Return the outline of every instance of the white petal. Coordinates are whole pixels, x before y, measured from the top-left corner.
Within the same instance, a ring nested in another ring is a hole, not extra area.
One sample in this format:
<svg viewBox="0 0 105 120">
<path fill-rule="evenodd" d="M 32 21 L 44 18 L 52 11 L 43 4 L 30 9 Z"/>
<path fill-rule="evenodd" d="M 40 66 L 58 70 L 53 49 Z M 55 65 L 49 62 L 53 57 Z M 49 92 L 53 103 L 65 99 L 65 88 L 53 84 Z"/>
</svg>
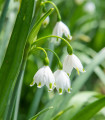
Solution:
<svg viewBox="0 0 105 120">
<path fill-rule="evenodd" d="M 81 62 L 77 56 L 73 54 L 72 57 L 73 66 L 74 68 L 79 70 L 80 72 L 84 72 L 83 66 L 82 66 Z"/>
<path fill-rule="evenodd" d="M 62 26 L 62 33 L 68 38 L 70 35 L 70 31 L 68 27 L 62 22 L 60 22 L 60 26 Z"/>
<path fill-rule="evenodd" d="M 55 79 L 53 74 L 50 68 L 48 66 L 47 68 L 46 72 L 47 70 L 46 75 L 47 73 L 46 86 L 50 89 L 48 90 L 52 90 L 54 87 Z"/>
<path fill-rule="evenodd" d="M 37 85 L 39 88 L 45 85 L 49 88 L 51 91 L 53 87 L 55 82 L 55 79 L 53 74 L 50 68 L 49 68 L 49 66 L 44 66 L 37 71 L 33 79 L 35 80 L 33 81 L 33 86 L 34 84 L 37 83 Z M 50 84 L 52 84 L 50 85 Z M 50 87 L 50 86 L 52 86 Z M 31 85 L 32 86 L 32 85 Z M 51 88 L 52 87 L 52 88 Z"/>
<path fill-rule="evenodd" d="M 84 6 L 84 11 L 85 11 L 92 14 L 93 13 L 94 13 L 96 8 L 94 3 L 92 2 L 87 2 Z"/>
<path fill-rule="evenodd" d="M 68 27 L 61 21 L 57 22 L 53 30 L 52 36 L 53 35 L 61 37 L 63 36 L 63 34 L 69 39 L 71 40 L 73 38 L 70 36 L 70 32 Z M 53 38 L 50 40 L 55 43 L 57 43 L 57 45 L 59 45 L 61 40 L 58 38 L 58 41 L 54 42 L 56 41 L 53 41 L 57 39 Z"/>
<path fill-rule="evenodd" d="M 68 90 L 70 87 L 69 76 L 62 70 L 58 70 L 54 72 L 55 81 L 57 90 L 59 93 L 61 95 L 64 89 L 68 91 Z"/>
<path fill-rule="evenodd" d="M 45 28 L 49 23 L 50 21 L 50 17 L 48 15 L 44 21 L 43 22 L 42 24 Z M 42 16 L 44 15 L 43 13 Z"/>
<path fill-rule="evenodd" d="M 65 59 L 64 58 L 63 67 L 64 71 L 68 74 L 71 75 L 72 70 L 73 68 L 72 64 L 72 60 L 71 56 L 67 55 Z"/>
<path fill-rule="evenodd" d="M 66 81 L 66 85 L 65 88 L 68 93 L 72 93 L 70 92 L 71 86 L 71 81 L 70 83 L 69 77 Z"/>
</svg>

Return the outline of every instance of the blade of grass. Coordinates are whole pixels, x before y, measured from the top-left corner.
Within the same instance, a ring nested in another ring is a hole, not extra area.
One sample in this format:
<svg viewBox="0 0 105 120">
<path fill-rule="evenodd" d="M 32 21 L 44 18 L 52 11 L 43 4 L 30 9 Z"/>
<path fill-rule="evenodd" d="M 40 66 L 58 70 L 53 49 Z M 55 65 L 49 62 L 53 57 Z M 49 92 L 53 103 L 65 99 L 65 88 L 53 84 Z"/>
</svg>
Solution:
<svg viewBox="0 0 105 120">
<path fill-rule="evenodd" d="M 53 106 L 52 106 L 48 108 L 46 108 L 44 109 L 31 118 L 28 120 L 36 120 L 38 117 L 39 116 L 45 112 L 46 112 L 53 108 Z"/>
<path fill-rule="evenodd" d="M 34 97 L 31 105 L 29 111 L 27 119 L 28 117 L 28 119 L 33 116 L 36 112 L 38 108 L 40 101 L 41 98 L 43 93 L 43 88 L 39 89 L 37 89 L 37 90 Z"/>
<path fill-rule="evenodd" d="M 58 120 L 59 117 L 69 110 L 73 108 L 73 106 L 71 106 L 63 110 L 58 113 L 57 114 L 56 116 L 51 119 L 53 120 Z"/>
<path fill-rule="evenodd" d="M 4 6 L 2 13 L 0 17 L 0 34 L 3 26 L 3 22 L 4 24 L 6 14 L 8 9 L 8 7 L 10 0 L 6 0 Z"/>
<path fill-rule="evenodd" d="M 105 106 L 105 97 L 102 98 L 88 105 L 74 116 L 71 120 L 78 120 L 76 119 L 81 120 L 90 120 L 90 118 L 91 118 L 100 110 Z"/>
<path fill-rule="evenodd" d="M 16 80 L 17 76 L 18 76 L 22 61 L 24 50 L 25 45 L 27 36 L 28 34 L 29 28 L 31 21 L 32 14 L 33 10 L 33 5 L 34 1 L 32 0 L 22 0 L 22 2 L 20 10 L 18 14 L 14 28 L 10 40 L 5 57 L 2 65 L 0 71 L 0 78 L 1 82 L 0 87 L 0 119 L 2 119 L 4 115 L 6 108 L 7 107 L 9 103 L 8 102 L 8 98 L 10 94 L 10 93 L 13 89 L 16 82 Z"/>
</svg>

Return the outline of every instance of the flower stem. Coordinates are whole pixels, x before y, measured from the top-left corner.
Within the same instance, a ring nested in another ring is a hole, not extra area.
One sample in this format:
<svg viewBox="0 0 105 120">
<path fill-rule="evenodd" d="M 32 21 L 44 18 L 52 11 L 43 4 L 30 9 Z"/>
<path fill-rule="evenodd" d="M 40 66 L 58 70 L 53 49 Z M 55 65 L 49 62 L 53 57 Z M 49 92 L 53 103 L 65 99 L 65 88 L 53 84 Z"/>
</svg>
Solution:
<svg viewBox="0 0 105 120">
<path fill-rule="evenodd" d="M 56 10 L 58 17 L 58 21 L 61 21 L 61 16 L 59 11 L 57 7 L 54 3 L 50 1 L 45 1 L 47 2 L 42 2 L 41 5 L 48 3 L 52 4 Z"/>
<path fill-rule="evenodd" d="M 43 51 L 45 55 L 44 62 L 45 65 L 49 65 L 49 59 L 47 53 L 44 48 L 40 47 L 33 47 L 30 52 L 31 53 L 34 49 L 38 49 Z"/>
<path fill-rule="evenodd" d="M 58 61 L 59 67 L 59 69 L 62 69 L 63 67 L 61 62 L 57 54 L 58 53 L 56 53 L 50 49 L 46 48 L 44 48 L 44 49 L 49 51 L 53 53 L 56 57 Z"/>
<path fill-rule="evenodd" d="M 30 50 L 33 51 L 34 49 L 38 49 L 43 51 L 45 55 L 45 57 L 47 57 L 47 53 L 44 48 L 40 47 L 34 47 Z"/>
<path fill-rule="evenodd" d="M 59 38 L 65 42 L 68 46 L 68 48 L 71 54 L 73 53 L 73 48 L 72 47 L 67 40 L 63 38 L 58 36 L 51 35 L 49 36 L 42 37 L 36 40 L 32 45 L 33 46 L 38 42 L 44 39 L 52 37 Z"/>
</svg>

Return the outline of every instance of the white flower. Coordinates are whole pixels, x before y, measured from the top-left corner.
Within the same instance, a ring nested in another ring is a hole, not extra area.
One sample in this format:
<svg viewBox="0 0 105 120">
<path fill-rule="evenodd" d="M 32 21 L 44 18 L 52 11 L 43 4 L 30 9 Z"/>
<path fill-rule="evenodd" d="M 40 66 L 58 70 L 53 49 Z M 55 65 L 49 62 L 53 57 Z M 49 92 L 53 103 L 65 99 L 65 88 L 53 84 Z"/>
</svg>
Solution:
<svg viewBox="0 0 105 120">
<path fill-rule="evenodd" d="M 83 68 L 83 67 L 80 60 L 79 59 L 76 55 L 72 54 L 73 55 L 67 55 L 65 59 L 63 64 L 63 68 L 66 73 L 70 75 L 73 68 L 75 68 L 77 71 L 79 75 L 79 71 L 82 72 L 86 72 Z"/>
<path fill-rule="evenodd" d="M 63 71 L 65 70 L 58 70 L 54 72 L 55 82 L 57 91 L 58 91 L 60 95 L 62 94 L 64 89 L 69 93 L 70 93 L 70 89 L 71 85 L 69 77 L 66 72 Z"/>
<path fill-rule="evenodd" d="M 61 37 L 63 36 L 63 33 L 70 41 L 72 38 L 71 34 L 70 36 L 70 31 L 68 27 L 61 21 L 57 22 L 53 30 L 52 36 L 53 35 Z M 55 39 L 57 38 L 52 38 L 52 42 L 55 42 L 56 43 Z M 58 44 L 60 41 L 60 39 L 58 39 Z"/>
<path fill-rule="evenodd" d="M 50 19 L 48 15 L 45 20 L 44 20 L 42 24 L 44 28 L 45 27 L 49 24 Z"/>
<path fill-rule="evenodd" d="M 49 90 L 52 90 L 54 87 L 55 79 L 53 74 L 50 68 L 48 67 L 50 66 L 44 66 L 38 70 L 34 76 L 34 78 L 32 79 L 34 79 L 32 84 L 29 86 L 33 86 L 36 82 L 38 88 L 40 88 L 45 85 L 47 86 Z"/>
<path fill-rule="evenodd" d="M 84 11 L 85 11 L 89 13 L 94 13 L 95 11 L 95 4 L 92 2 L 87 2 L 84 7 Z"/>
<path fill-rule="evenodd" d="M 79 5 L 84 4 L 82 3 L 86 0 L 75 0 L 75 2 Z"/>
</svg>

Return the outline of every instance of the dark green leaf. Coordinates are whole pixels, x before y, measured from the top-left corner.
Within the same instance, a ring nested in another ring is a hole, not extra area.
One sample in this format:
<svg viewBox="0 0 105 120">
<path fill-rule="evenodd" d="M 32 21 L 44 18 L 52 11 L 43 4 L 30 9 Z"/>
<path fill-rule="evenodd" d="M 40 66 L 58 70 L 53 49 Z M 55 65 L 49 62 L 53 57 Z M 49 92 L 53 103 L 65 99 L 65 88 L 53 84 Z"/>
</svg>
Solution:
<svg viewBox="0 0 105 120">
<path fill-rule="evenodd" d="M 87 106 L 74 116 L 71 120 L 90 120 L 90 118 L 91 118 L 100 110 L 105 106 L 105 97 L 102 98 L 92 103 Z"/>
<path fill-rule="evenodd" d="M 11 90 L 13 90 L 16 79 L 18 75 L 20 69 L 25 46 L 26 40 L 28 33 L 31 21 L 33 9 L 34 1 L 32 0 L 22 0 L 22 2 L 20 10 L 18 14 L 14 28 L 10 40 L 5 57 L 2 65 L 0 71 L 0 120 L 3 116 L 4 112 L 6 108 L 9 103 L 8 102 L 8 97 L 11 96 L 10 93 Z"/>
<path fill-rule="evenodd" d="M 38 116 L 39 116 L 45 112 L 46 112 L 54 107 L 52 105 L 51 107 L 47 108 L 44 109 L 31 118 L 28 120 L 36 120 Z"/>
</svg>

